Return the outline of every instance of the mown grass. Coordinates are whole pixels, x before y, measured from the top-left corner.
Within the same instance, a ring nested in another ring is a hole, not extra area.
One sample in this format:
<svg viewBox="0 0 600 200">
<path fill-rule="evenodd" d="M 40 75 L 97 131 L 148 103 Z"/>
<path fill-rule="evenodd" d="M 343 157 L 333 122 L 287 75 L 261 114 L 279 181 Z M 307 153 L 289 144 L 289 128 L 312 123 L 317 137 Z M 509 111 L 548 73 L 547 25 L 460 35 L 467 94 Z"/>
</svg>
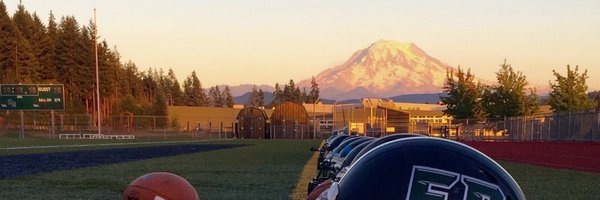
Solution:
<svg viewBox="0 0 600 200">
<path fill-rule="evenodd" d="M 593 173 L 578 171 L 563 169 L 559 169 L 537 166 L 529 164 L 525 164 L 500 161 L 499 164 L 503 166 L 513 177 L 518 182 L 527 198 L 531 200 L 560 199 L 598 199 L 598 195 L 600 195 L 600 173 Z"/>
<path fill-rule="evenodd" d="M 135 178 L 147 173 L 158 171 L 167 171 L 183 176 L 196 187 L 201 199 L 289 199 L 304 165 L 312 155 L 308 148 L 319 145 L 319 141 L 303 141 L 279 140 L 275 141 L 263 140 L 235 140 L 227 143 L 245 144 L 249 146 L 221 150 L 161 158 L 65 171 L 60 171 L 29 176 L 0 180 L 0 199 L 119 199 L 122 191 Z"/>
<path fill-rule="evenodd" d="M 300 179 L 302 169 L 314 153 L 307 150 L 312 146 L 317 147 L 320 141 L 252 140 L 234 140 L 232 141 L 212 141 L 207 143 L 225 143 L 246 144 L 250 146 L 221 150 L 116 164 L 65 171 L 60 171 L 29 176 L 0 180 L 0 199 L 118 199 L 126 185 L 138 176 L 155 171 L 169 171 L 185 177 L 196 187 L 202 199 L 302 199 L 305 195 L 306 187 L 305 183 L 316 174 L 306 173 Z M 592 173 L 570 170 L 549 168 L 532 165 L 500 161 L 500 163 L 519 183 L 528 199 L 596 199 L 600 191 L 600 173 Z M 112 140 L 55 140 L 30 138 L 16 141 L 0 140 L 0 147 L 15 146 L 88 144 L 123 142 Z M 124 146 L 103 146 L 99 147 L 80 147 L 24 150 L 16 150 L 9 154 L 54 152 L 80 150 L 94 148 L 119 148 Z M 137 140 L 131 142 L 148 142 L 165 141 L 159 139 Z M 0 154 L 8 154 L 3 149 Z M 141 145 L 124 145 L 128 147 Z M 158 144 L 142 144 L 145 145 L 160 145 Z M 314 163 L 308 163 L 313 167 Z"/>
</svg>

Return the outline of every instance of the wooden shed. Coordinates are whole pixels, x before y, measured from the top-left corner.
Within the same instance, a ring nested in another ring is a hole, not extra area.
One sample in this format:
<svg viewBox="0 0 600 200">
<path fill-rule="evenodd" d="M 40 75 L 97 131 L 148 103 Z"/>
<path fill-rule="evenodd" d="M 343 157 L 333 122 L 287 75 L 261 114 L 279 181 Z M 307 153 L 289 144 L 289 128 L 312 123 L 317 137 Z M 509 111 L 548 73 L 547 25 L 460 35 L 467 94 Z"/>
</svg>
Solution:
<svg viewBox="0 0 600 200">
<path fill-rule="evenodd" d="M 268 134 L 269 130 L 268 125 L 268 117 L 264 110 L 256 107 L 248 107 L 241 110 L 236 117 L 237 121 L 236 126 L 236 136 L 239 138 L 250 138 L 254 139 L 269 138 Z"/>
<path fill-rule="evenodd" d="M 312 138 L 312 129 L 310 125 L 308 113 L 303 105 L 291 102 L 285 102 L 274 107 L 273 113 L 270 118 L 271 124 L 272 134 L 272 138 L 277 139 L 307 139 Z"/>
</svg>

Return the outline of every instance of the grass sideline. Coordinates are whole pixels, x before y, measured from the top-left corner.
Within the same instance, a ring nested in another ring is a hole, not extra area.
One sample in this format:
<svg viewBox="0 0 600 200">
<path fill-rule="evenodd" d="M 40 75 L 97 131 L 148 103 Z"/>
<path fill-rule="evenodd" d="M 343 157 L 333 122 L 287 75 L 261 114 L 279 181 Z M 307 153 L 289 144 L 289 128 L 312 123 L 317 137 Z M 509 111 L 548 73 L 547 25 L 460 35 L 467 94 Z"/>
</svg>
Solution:
<svg viewBox="0 0 600 200">
<path fill-rule="evenodd" d="M 315 152 L 307 151 L 311 147 L 318 147 L 319 141 L 259 140 L 235 140 L 233 141 L 212 141 L 204 143 L 231 143 L 252 145 L 245 147 L 138 161 L 33 175 L 0 180 L 0 199 L 118 199 L 122 191 L 127 184 L 140 175 L 155 171 L 170 171 L 186 177 L 197 189 L 203 199 L 303 199 L 306 195 L 306 183 L 316 175 L 316 170 L 301 172 L 305 169 L 316 168 Z M 600 174 L 543 167 L 527 164 L 498 161 L 519 183 L 528 199 L 595 199 L 600 192 Z M 124 142 L 119 140 L 56 140 L 31 138 L 17 141 L 0 140 L 0 147 L 15 146 L 47 145 L 98 144 Z M 14 151 L 8 154 L 82 150 L 97 147 L 74 147 L 70 148 L 34 149 Z M 164 140 L 137 140 L 133 142 L 159 142 Z M 119 148 L 123 146 L 101 146 L 97 148 Z M 161 145 L 159 144 L 139 144 L 135 146 L 146 145 Z M 1 150 L 0 154 L 6 154 L 6 150 Z M 189 142 L 203 142 L 190 140 Z"/>
<path fill-rule="evenodd" d="M 528 200 L 529 199 L 597 199 L 600 192 L 600 173 L 593 173 L 564 169 L 560 169 L 544 167 L 529 164 L 515 163 L 503 161 L 499 161 L 499 164 L 509 172 L 521 187 Z"/>
<path fill-rule="evenodd" d="M 307 195 L 308 185 L 308 184 L 317 173 L 317 166 L 319 153 L 318 151 L 313 153 L 313 155 L 305 165 L 296 185 L 296 187 L 291 195 L 290 199 L 295 200 L 300 200 L 305 199 Z M 321 146 L 324 144 L 322 143 L 319 145 Z"/>
<path fill-rule="evenodd" d="M 167 171 L 175 173 L 184 177 L 195 186 L 202 199 L 288 199 L 296 185 L 298 177 L 306 163 L 313 154 L 309 149 L 318 146 L 319 141 L 313 140 L 234 140 L 225 143 L 245 144 L 249 145 L 244 147 L 153 159 L 78 169 L 74 170 L 54 172 L 0 180 L 0 199 L 119 199 L 122 191 L 135 178 L 147 173 L 158 171 Z"/>
</svg>

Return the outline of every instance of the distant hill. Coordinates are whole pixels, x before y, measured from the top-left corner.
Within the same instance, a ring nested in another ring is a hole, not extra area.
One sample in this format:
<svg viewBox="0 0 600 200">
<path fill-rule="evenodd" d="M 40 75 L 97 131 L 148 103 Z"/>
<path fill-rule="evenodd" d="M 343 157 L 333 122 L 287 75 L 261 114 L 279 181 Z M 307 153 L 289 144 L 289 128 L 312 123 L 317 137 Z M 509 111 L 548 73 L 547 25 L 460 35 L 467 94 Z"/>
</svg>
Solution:
<svg viewBox="0 0 600 200">
<path fill-rule="evenodd" d="M 242 84 L 240 85 L 234 85 L 236 86 L 228 85 L 229 89 L 230 88 L 232 96 L 235 97 L 241 96 L 247 94 L 245 93 L 251 92 L 253 88 L 256 85 L 251 84 Z M 257 85 L 256 84 L 257 89 L 261 89 L 266 93 L 271 93 L 274 91 L 274 87 L 269 85 L 263 85 L 265 84 L 261 85 Z M 222 91 L 224 90 L 226 85 L 219 85 L 219 89 Z"/>
<path fill-rule="evenodd" d="M 247 92 L 240 96 L 234 96 L 234 102 L 237 104 L 247 104 L 249 101 L 249 97 L 250 99 L 251 92 Z M 272 92 L 264 92 L 264 104 L 266 105 L 272 102 L 273 98 L 273 96 Z"/>
</svg>

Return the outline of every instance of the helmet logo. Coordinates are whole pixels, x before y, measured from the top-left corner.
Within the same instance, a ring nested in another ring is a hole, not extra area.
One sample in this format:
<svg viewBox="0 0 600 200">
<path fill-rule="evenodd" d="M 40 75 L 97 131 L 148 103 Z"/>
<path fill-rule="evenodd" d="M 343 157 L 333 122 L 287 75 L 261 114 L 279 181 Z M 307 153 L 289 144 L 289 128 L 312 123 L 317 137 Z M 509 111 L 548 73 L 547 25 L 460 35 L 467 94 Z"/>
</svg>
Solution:
<svg viewBox="0 0 600 200">
<path fill-rule="evenodd" d="M 499 186 L 476 178 L 445 170 L 423 166 L 413 166 L 412 172 L 407 195 L 405 200 L 416 199 L 441 199 L 439 200 L 456 199 L 471 200 L 505 200 L 506 198 Z M 460 180 L 461 184 L 457 184 Z"/>
</svg>

